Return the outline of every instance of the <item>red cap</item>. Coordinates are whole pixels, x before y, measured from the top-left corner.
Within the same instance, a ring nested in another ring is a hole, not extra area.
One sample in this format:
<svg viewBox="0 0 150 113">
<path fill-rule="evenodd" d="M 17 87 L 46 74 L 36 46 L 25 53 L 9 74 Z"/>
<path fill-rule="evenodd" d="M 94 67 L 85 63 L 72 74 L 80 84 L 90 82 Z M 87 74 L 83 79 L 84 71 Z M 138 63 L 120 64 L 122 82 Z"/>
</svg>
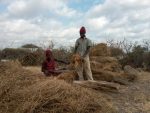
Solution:
<svg viewBox="0 0 150 113">
<path fill-rule="evenodd" d="M 81 27 L 80 32 L 80 34 L 85 34 L 86 32 L 86 31 L 85 27 Z"/>
</svg>

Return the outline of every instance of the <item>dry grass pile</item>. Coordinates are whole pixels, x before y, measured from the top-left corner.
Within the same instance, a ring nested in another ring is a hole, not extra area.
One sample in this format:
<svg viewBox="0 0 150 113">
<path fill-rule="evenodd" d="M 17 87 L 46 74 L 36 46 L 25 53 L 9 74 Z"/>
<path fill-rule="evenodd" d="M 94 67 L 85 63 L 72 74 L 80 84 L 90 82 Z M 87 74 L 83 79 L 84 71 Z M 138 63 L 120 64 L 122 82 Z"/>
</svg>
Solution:
<svg viewBox="0 0 150 113">
<path fill-rule="evenodd" d="M 115 77 L 120 77 L 120 74 L 113 72 L 109 71 L 105 71 L 101 69 L 97 70 L 92 69 L 93 74 L 94 78 L 94 79 L 99 80 L 101 80 L 111 82 L 113 81 Z"/>
<path fill-rule="evenodd" d="M 70 71 L 67 71 L 58 75 L 59 76 L 55 79 L 61 80 L 65 80 L 67 83 L 71 83 L 72 84 L 74 80 L 78 80 L 78 78 L 79 80 L 78 75 L 76 71 L 68 70 Z"/>
<path fill-rule="evenodd" d="M 100 69 L 106 70 L 107 71 L 116 72 L 120 72 L 121 70 L 121 66 L 118 62 L 116 58 L 107 56 L 103 57 L 105 56 L 94 56 L 90 58 L 91 62 L 91 68 L 99 70 Z"/>
<path fill-rule="evenodd" d="M 91 92 L 89 89 L 83 88 L 79 86 L 69 84 L 62 80 L 55 80 L 51 78 L 40 77 L 33 75 L 33 73 L 23 69 L 19 63 L 13 62 L 8 62 L 6 63 L 0 63 L 0 112 L 3 113 L 116 113 L 115 107 L 113 106 L 112 102 L 108 101 L 104 98 L 102 97 L 100 93 L 98 94 L 92 90 Z"/>
<path fill-rule="evenodd" d="M 107 44 L 103 43 L 99 43 L 101 44 L 98 44 L 91 49 L 91 58 L 90 56 L 91 64 L 91 68 L 98 69 L 98 70 L 101 69 L 108 71 L 116 72 L 120 72 L 121 70 L 121 66 L 116 58 L 112 57 L 111 56 L 109 48 L 108 49 Z"/>
<path fill-rule="evenodd" d="M 109 47 L 108 49 L 107 44 L 102 43 L 97 45 L 91 49 L 91 54 L 90 58 L 91 64 L 91 68 L 93 75 L 94 79 L 97 80 L 113 81 L 114 81 L 114 79 L 118 78 L 122 78 L 122 73 L 121 66 L 116 58 L 109 56 L 111 55 L 110 52 Z"/>
<path fill-rule="evenodd" d="M 136 79 L 138 74 L 134 72 L 132 71 L 135 69 L 131 69 L 133 70 L 127 68 L 125 71 L 121 69 L 121 66 L 116 58 L 112 57 L 111 56 L 109 48 L 108 50 L 107 44 L 102 43 L 97 45 L 91 49 L 91 54 L 90 58 L 91 64 L 91 68 L 93 75 L 94 79 L 96 80 L 113 81 L 123 84 L 125 84 L 129 81 L 132 81 Z M 133 72 L 134 73 L 134 77 L 133 75 Z M 132 73 L 132 74 L 128 74 L 130 73 Z M 128 73 L 127 72 L 128 70 Z"/>
<path fill-rule="evenodd" d="M 107 46 L 107 44 L 103 43 L 102 43 L 95 45 L 92 49 L 90 55 L 91 56 L 110 56 L 111 52 L 110 54 L 110 50 Z"/>
</svg>

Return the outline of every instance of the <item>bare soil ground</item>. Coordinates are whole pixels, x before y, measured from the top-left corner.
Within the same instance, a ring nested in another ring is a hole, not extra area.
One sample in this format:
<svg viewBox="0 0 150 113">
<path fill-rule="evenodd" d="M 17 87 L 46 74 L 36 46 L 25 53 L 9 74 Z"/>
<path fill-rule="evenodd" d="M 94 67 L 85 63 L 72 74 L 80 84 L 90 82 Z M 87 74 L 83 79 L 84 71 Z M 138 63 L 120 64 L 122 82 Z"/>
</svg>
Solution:
<svg viewBox="0 0 150 113">
<path fill-rule="evenodd" d="M 104 98 L 108 97 L 107 100 L 109 100 L 113 102 L 115 107 L 116 107 L 118 112 L 116 113 L 150 113 L 150 73 L 146 72 L 141 72 L 140 75 L 136 81 L 130 83 L 129 85 L 125 86 L 121 86 L 119 93 L 103 92 L 102 90 L 101 92 L 97 91 L 97 93 L 103 94 Z M 31 71 L 36 74 L 42 74 L 40 68 L 41 67 L 23 67 L 26 69 Z"/>
<path fill-rule="evenodd" d="M 150 73 L 146 72 L 142 72 L 140 76 L 139 75 L 138 80 L 132 83 L 131 83 L 127 86 L 122 86 L 122 87 L 120 91 L 120 93 L 102 93 L 105 95 L 109 95 L 111 99 L 114 103 L 118 110 L 118 113 L 150 113 Z"/>
</svg>

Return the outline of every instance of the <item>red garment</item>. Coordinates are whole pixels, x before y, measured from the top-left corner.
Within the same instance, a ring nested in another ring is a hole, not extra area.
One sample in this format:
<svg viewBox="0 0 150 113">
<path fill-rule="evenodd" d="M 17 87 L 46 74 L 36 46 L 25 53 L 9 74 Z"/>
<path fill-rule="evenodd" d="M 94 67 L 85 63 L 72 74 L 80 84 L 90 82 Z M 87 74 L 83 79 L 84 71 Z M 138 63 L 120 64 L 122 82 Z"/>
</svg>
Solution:
<svg viewBox="0 0 150 113">
<path fill-rule="evenodd" d="M 43 71 L 46 76 L 52 76 L 50 75 L 56 76 L 60 74 L 62 72 L 60 71 L 55 70 L 56 66 L 55 68 L 55 61 L 53 60 L 51 61 L 44 61 L 42 65 L 42 73 Z"/>
<path fill-rule="evenodd" d="M 55 68 L 55 61 L 53 60 L 49 61 L 46 61 L 47 70 L 50 71 L 51 71 L 55 70 L 56 66 Z"/>
<path fill-rule="evenodd" d="M 85 34 L 86 32 L 86 31 L 85 27 L 81 27 L 80 32 L 80 34 Z"/>
<path fill-rule="evenodd" d="M 48 61 L 47 60 L 43 62 L 42 65 L 42 69 L 43 73 L 45 71 L 54 71 L 56 67 L 55 66 L 55 61 L 54 60 Z"/>
<path fill-rule="evenodd" d="M 51 50 L 47 49 L 45 52 L 46 59 L 43 63 L 42 66 L 42 70 L 45 71 L 45 70 L 48 71 L 54 71 L 56 67 L 55 68 L 55 63 Z"/>
<path fill-rule="evenodd" d="M 45 54 L 46 58 L 44 62 L 42 64 L 42 73 L 43 71 L 46 76 L 53 75 L 54 75 L 54 76 L 59 74 L 62 73 L 56 70 L 54 69 L 56 69 L 55 60 L 54 60 L 52 52 L 48 49 L 48 50 L 45 51 Z"/>
</svg>

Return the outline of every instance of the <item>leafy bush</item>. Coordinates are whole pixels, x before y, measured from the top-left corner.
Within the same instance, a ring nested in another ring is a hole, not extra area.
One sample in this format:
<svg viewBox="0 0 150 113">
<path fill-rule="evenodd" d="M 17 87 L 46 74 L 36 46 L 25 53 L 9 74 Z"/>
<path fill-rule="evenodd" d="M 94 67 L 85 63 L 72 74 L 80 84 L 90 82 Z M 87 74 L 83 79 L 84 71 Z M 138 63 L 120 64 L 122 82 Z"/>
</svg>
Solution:
<svg viewBox="0 0 150 113">
<path fill-rule="evenodd" d="M 0 61 L 2 58 L 2 50 L 0 50 Z"/>
<path fill-rule="evenodd" d="M 69 50 L 66 48 L 60 47 L 62 48 L 54 49 L 52 50 L 54 57 L 55 58 L 59 60 L 66 61 L 64 62 L 69 62 L 73 52 L 70 50 Z"/>
<path fill-rule="evenodd" d="M 2 59 L 11 59 L 12 60 L 17 59 L 31 52 L 29 50 L 17 48 L 18 49 L 14 48 L 5 48 L 4 50 L 3 48 L 1 55 L 2 55 Z"/>
<path fill-rule="evenodd" d="M 124 53 L 122 49 L 117 47 L 110 47 L 111 56 L 118 58 L 119 57 L 124 55 Z"/>
<path fill-rule="evenodd" d="M 150 52 L 147 52 L 143 54 L 143 67 L 148 71 L 150 71 Z"/>
<path fill-rule="evenodd" d="M 132 51 L 125 55 L 126 56 L 122 59 L 120 61 L 123 66 L 127 65 L 131 65 L 131 66 L 136 68 L 140 67 L 144 67 L 143 66 L 144 59 L 149 60 L 146 58 L 144 58 L 144 55 L 146 51 L 146 49 L 140 45 L 136 45 L 138 46 L 134 46 L 132 50 Z"/>
</svg>

